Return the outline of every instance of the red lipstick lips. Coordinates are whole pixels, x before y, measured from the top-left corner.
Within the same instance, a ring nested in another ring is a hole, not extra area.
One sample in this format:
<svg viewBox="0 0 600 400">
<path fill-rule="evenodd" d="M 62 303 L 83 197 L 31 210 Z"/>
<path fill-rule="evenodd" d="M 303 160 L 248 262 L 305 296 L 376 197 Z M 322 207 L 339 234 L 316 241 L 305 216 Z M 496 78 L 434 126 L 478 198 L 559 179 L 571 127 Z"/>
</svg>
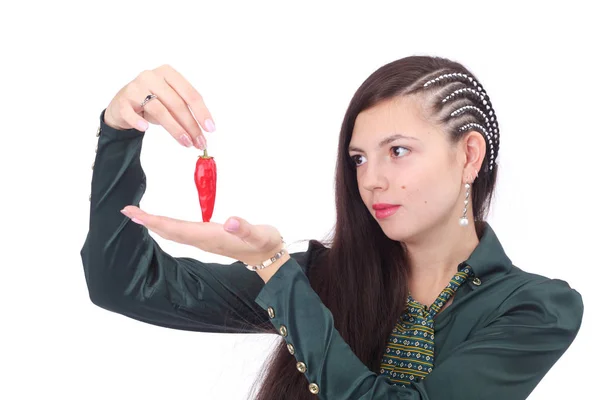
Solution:
<svg viewBox="0 0 600 400">
<path fill-rule="evenodd" d="M 388 208 L 395 207 L 399 206 L 398 205 L 383 203 L 375 203 L 377 204 L 373 204 L 372 208 L 375 210 L 382 210 Z"/>
<path fill-rule="evenodd" d="M 400 205 L 396 205 L 384 203 L 377 203 L 372 205 L 372 207 L 375 211 L 376 218 L 381 219 L 387 218 L 388 217 L 392 215 L 401 207 Z"/>
</svg>

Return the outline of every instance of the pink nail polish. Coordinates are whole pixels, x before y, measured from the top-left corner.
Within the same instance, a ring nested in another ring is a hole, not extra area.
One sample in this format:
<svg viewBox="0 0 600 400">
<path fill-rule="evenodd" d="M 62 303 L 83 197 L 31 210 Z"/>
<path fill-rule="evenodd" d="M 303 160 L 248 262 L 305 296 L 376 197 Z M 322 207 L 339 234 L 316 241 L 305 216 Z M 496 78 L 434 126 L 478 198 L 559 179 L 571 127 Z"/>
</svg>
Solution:
<svg viewBox="0 0 600 400">
<path fill-rule="evenodd" d="M 206 140 L 204 137 L 200 136 L 199 135 L 196 139 L 196 142 L 200 150 L 204 150 L 206 147 Z"/>
<path fill-rule="evenodd" d="M 206 127 L 209 132 L 214 132 L 216 128 L 214 122 L 210 119 L 206 119 L 205 122 Z"/>
<path fill-rule="evenodd" d="M 236 231 L 239 227 L 239 221 L 235 219 L 229 219 L 224 226 L 225 228 L 225 230 L 232 232 Z"/>
<path fill-rule="evenodd" d="M 144 131 L 145 132 L 148 128 L 148 123 L 143 120 L 141 120 L 137 122 L 137 125 L 140 131 Z"/>
<path fill-rule="evenodd" d="M 132 221 L 138 224 L 143 225 L 145 224 L 140 220 L 136 218 L 131 218 Z"/>
<path fill-rule="evenodd" d="M 184 134 L 180 136 L 179 141 L 182 145 L 186 147 L 190 147 L 194 145 L 193 144 L 190 138 L 187 134 Z"/>
</svg>

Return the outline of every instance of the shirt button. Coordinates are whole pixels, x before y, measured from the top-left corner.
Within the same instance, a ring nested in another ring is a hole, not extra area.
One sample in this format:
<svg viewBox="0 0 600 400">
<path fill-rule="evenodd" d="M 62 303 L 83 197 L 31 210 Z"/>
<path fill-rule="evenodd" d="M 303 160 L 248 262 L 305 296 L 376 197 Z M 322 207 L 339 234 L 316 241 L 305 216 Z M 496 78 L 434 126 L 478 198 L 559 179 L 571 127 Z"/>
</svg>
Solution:
<svg viewBox="0 0 600 400">
<path fill-rule="evenodd" d="M 281 327 L 279 329 L 280 334 L 284 337 L 288 336 L 287 335 L 287 329 L 285 325 L 281 325 Z"/>
<path fill-rule="evenodd" d="M 298 362 L 296 365 L 298 371 L 302 373 L 305 373 L 307 369 L 306 364 L 302 362 Z"/>
<path fill-rule="evenodd" d="M 273 308 L 272 307 L 268 307 L 268 314 L 271 319 L 273 319 L 275 317 L 275 313 Z"/>
<path fill-rule="evenodd" d="M 473 284 L 477 286 L 480 286 L 482 282 L 481 281 L 479 278 L 474 278 L 473 280 Z"/>
<path fill-rule="evenodd" d="M 295 351 L 294 346 L 292 344 L 288 343 L 287 346 L 288 350 L 291 355 L 294 355 Z"/>
<path fill-rule="evenodd" d="M 101 132 L 101 127 L 99 126 L 97 130 L 96 137 L 99 137 Z"/>
<path fill-rule="evenodd" d="M 313 394 L 318 394 L 319 392 L 319 388 L 317 384 L 316 383 L 312 383 L 310 384 L 309 385 L 309 391 Z"/>
</svg>

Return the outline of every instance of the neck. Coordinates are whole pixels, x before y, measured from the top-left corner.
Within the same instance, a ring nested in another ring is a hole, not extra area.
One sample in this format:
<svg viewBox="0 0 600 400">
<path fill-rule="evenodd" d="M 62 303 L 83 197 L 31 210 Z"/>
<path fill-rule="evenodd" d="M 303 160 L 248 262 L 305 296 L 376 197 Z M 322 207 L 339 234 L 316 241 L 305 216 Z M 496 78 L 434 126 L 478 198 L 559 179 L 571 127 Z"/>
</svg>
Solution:
<svg viewBox="0 0 600 400">
<path fill-rule="evenodd" d="M 410 267 L 409 278 L 409 289 L 413 298 L 426 305 L 431 304 L 456 273 L 458 264 L 464 261 L 468 258 L 479 243 L 479 239 L 472 219 L 470 219 L 468 227 L 460 226 L 457 221 L 453 221 L 424 234 L 419 237 L 405 243 Z"/>
</svg>

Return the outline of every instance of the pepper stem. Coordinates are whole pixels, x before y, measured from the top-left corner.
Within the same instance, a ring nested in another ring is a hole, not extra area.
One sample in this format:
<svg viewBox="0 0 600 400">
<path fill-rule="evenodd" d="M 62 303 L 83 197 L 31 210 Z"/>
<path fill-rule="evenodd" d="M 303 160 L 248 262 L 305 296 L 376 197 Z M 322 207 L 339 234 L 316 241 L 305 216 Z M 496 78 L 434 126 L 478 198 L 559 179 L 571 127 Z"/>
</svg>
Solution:
<svg viewBox="0 0 600 400">
<path fill-rule="evenodd" d="M 203 152 L 203 158 L 208 158 L 208 155 L 206 147 Z"/>
</svg>

